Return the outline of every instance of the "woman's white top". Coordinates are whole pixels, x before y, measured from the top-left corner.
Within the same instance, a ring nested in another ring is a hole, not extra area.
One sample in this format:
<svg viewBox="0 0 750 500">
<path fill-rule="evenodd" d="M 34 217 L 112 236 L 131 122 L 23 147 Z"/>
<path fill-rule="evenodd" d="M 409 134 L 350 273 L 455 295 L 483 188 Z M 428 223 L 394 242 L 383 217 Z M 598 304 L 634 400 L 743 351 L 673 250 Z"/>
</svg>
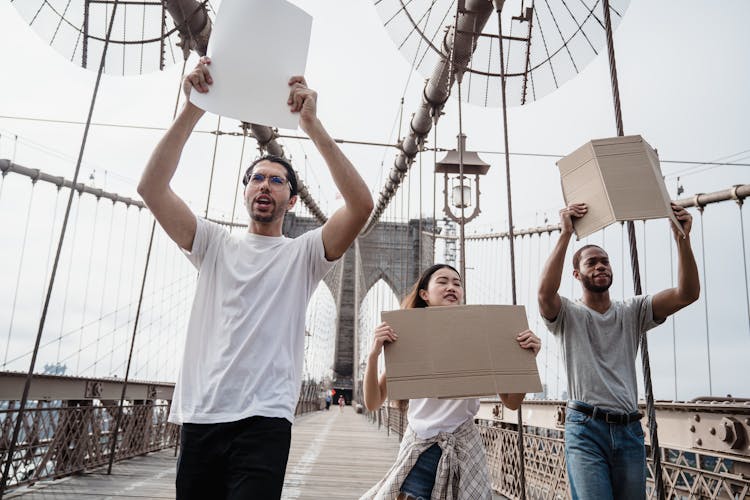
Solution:
<svg viewBox="0 0 750 500">
<path fill-rule="evenodd" d="M 479 399 L 428 399 L 409 399 L 408 418 L 408 423 L 419 439 L 428 439 L 442 432 L 453 432 L 462 424 L 468 420 L 474 418 L 480 407 Z"/>
</svg>

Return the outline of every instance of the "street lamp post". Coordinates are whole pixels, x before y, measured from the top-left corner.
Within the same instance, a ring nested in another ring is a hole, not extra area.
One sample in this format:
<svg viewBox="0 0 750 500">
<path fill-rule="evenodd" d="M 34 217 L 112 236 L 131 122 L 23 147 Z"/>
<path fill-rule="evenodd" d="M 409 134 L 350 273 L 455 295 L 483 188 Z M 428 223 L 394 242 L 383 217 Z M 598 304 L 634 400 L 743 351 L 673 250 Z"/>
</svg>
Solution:
<svg viewBox="0 0 750 500">
<path fill-rule="evenodd" d="M 443 173 L 444 183 L 444 205 L 443 210 L 447 217 L 459 224 L 461 228 L 460 235 L 460 270 L 462 278 L 465 283 L 465 258 L 464 225 L 472 220 L 481 213 L 480 198 L 479 177 L 486 174 L 491 165 L 482 160 L 476 152 L 466 151 L 465 144 L 466 136 L 462 134 L 458 136 L 458 149 L 448 151 L 445 157 L 435 165 L 435 173 Z M 464 209 L 472 207 L 472 190 L 471 186 L 472 176 L 475 187 L 473 210 L 469 216 L 465 216 Z M 460 211 L 460 215 L 454 215 L 451 205 Z M 449 204 L 449 190 L 451 194 L 451 201 Z"/>
</svg>

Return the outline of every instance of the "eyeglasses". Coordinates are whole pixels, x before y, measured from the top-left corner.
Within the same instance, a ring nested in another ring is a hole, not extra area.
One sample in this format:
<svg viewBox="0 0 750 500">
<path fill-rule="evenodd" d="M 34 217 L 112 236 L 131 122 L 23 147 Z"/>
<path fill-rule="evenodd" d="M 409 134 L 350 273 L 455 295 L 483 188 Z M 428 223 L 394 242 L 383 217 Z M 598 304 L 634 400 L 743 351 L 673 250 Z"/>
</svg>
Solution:
<svg viewBox="0 0 750 500">
<path fill-rule="evenodd" d="M 249 176 L 249 183 L 255 187 L 259 186 L 268 178 L 268 184 L 271 189 L 275 191 L 280 191 L 284 189 L 288 184 L 291 190 L 291 186 L 289 181 L 282 177 L 274 175 L 270 176 L 265 175 L 260 173 L 254 173 Z"/>
</svg>

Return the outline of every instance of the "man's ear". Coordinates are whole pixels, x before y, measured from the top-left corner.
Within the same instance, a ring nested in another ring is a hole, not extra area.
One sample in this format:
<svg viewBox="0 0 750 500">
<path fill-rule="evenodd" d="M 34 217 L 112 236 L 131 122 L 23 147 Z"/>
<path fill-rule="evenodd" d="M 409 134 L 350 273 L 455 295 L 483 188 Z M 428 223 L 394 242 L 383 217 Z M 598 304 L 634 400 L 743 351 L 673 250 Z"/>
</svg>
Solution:
<svg viewBox="0 0 750 500">
<path fill-rule="evenodd" d="M 295 205 L 298 199 L 298 197 L 296 194 L 289 199 L 289 201 L 287 205 L 287 211 L 291 210 Z"/>
<path fill-rule="evenodd" d="M 580 271 L 577 269 L 573 269 L 573 276 L 575 279 L 580 281 Z"/>
<path fill-rule="evenodd" d="M 248 190 L 247 186 L 245 186 L 242 191 L 243 205 L 246 207 L 248 207 L 248 195 L 247 197 Z"/>
</svg>

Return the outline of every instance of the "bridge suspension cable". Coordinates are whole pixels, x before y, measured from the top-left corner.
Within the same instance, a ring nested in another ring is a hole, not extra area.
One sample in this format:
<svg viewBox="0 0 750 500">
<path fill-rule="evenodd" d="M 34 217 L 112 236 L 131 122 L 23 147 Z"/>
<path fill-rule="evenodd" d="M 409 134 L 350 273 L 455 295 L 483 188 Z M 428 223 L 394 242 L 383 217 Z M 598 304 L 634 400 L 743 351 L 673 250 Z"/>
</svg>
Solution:
<svg viewBox="0 0 750 500">
<path fill-rule="evenodd" d="M 96 229 L 100 204 L 97 201 L 95 211 L 94 220 L 92 227 L 92 235 L 88 253 L 88 268 L 86 274 L 86 282 L 83 297 L 83 310 L 81 316 L 82 325 L 79 331 L 80 333 L 78 355 L 76 358 L 76 372 L 78 372 L 80 364 L 80 354 L 83 342 L 83 324 L 85 321 L 91 280 L 93 279 L 93 274 L 92 269 L 94 260 L 93 257 L 96 239 L 94 234 Z M 64 328 L 64 322 L 61 322 L 60 331 L 58 338 L 58 355 L 56 359 L 59 364 L 60 361 L 60 347 L 62 343 Z M 68 269 L 73 269 L 71 264 Z M 123 249 L 126 247 L 123 244 Z"/>
<path fill-rule="evenodd" d="M 12 304 L 11 309 L 11 313 L 6 344 L 6 350 L 3 361 L 3 369 L 5 369 L 13 331 L 13 325 L 15 317 L 17 303 L 18 293 L 20 285 L 21 274 L 23 267 L 25 253 L 29 227 L 31 218 L 31 212 L 33 204 L 35 181 L 32 181 L 32 187 L 26 214 L 26 220 L 24 228 L 20 257 L 18 265 Z"/>
<path fill-rule="evenodd" d="M 235 220 L 235 214 L 237 202 L 237 194 L 238 196 L 240 182 L 243 177 L 244 157 L 245 148 L 247 137 L 248 125 L 243 122 L 242 124 L 243 136 L 236 180 L 230 220 L 233 224 Z M 229 228 L 230 234 L 234 227 L 234 226 L 230 224 Z"/>
<path fill-rule="evenodd" d="M 69 215 L 73 199 L 73 190 L 69 195 L 58 246 L 43 310 L 40 320 L 35 342 L 35 346 L 25 382 L 22 396 L 20 401 L 12 436 L 8 451 L 8 456 L 13 458 L 23 419 L 23 415 L 26 405 L 30 388 L 32 375 L 34 371 L 38 350 L 45 324 L 48 309 L 64 239 Z M 78 178 L 95 105 L 97 97 L 110 37 L 114 23 L 118 0 L 114 0 L 111 16 L 103 49 L 87 119 L 72 182 L 75 184 Z M 0 500 L 1 500 L 5 492 L 7 481 L 12 460 L 7 460 L 0 481 Z"/>
</svg>

